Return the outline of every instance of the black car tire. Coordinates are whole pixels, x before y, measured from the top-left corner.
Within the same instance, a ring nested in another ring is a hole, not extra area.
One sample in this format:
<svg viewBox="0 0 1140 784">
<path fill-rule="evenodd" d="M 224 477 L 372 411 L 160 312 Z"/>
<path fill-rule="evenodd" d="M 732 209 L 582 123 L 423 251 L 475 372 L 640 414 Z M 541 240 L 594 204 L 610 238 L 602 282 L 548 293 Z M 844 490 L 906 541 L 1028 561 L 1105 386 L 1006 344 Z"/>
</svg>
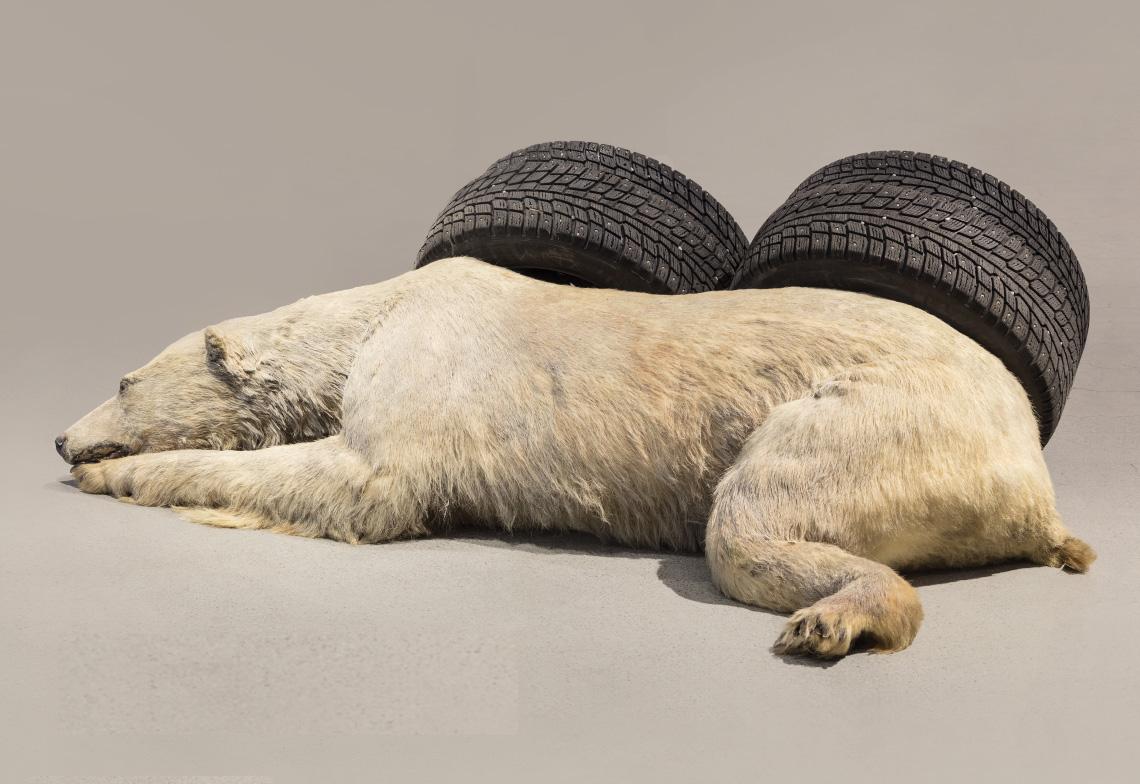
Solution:
<svg viewBox="0 0 1140 784">
<path fill-rule="evenodd" d="M 733 287 L 817 286 L 856 290 L 909 303 L 938 316 L 998 356 L 1024 384 L 1038 419 L 1043 445 L 1057 426 L 1084 347 L 1089 323 L 1089 301 L 1085 280 L 1075 255 L 1054 224 L 1026 198 L 996 178 L 962 163 L 922 153 L 891 151 L 853 155 L 823 167 L 797 187 L 759 230 L 734 278 Z"/>
<path fill-rule="evenodd" d="M 553 142 L 534 145 L 505 156 L 457 192 L 433 224 L 417 257 L 417 268 L 444 257 L 470 256 L 551 281 L 656 293 L 687 293 L 726 288 L 744 255 L 748 239 L 725 209 L 696 183 L 663 163 L 619 147 L 585 142 Z"/>
</svg>

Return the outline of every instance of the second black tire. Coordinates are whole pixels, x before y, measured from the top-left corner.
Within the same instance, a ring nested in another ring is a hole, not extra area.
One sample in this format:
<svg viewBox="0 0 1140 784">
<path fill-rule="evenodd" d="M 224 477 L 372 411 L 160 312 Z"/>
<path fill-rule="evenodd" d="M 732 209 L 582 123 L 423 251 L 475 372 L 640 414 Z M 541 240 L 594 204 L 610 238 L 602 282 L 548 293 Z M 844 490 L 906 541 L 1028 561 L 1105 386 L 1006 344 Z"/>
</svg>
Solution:
<svg viewBox="0 0 1140 784">
<path fill-rule="evenodd" d="M 417 267 L 445 257 L 466 255 L 557 282 L 657 293 L 691 293 L 726 287 L 744 256 L 748 240 L 735 221 L 716 200 L 692 180 L 652 158 L 612 145 L 571 141 L 536 144 L 503 157 L 457 192 L 433 224 L 417 257 Z"/>
<path fill-rule="evenodd" d="M 1057 427 L 1084 347 L 1089 323 L 1089 301 L 1084 275 L 1068 243 L 1050 220 L 1025 197 L 997 179 L 963 163 L 921 153 L 891 151 L 854 155 L 827 165 L 805 180 L 761 227 L 735 277 L 733 287 L 820 286 L 861 291 L 909 303 L 938 316 L 998 356 L 1025 386 L 1038 420 L 1043 445 Z"/>
</svg>

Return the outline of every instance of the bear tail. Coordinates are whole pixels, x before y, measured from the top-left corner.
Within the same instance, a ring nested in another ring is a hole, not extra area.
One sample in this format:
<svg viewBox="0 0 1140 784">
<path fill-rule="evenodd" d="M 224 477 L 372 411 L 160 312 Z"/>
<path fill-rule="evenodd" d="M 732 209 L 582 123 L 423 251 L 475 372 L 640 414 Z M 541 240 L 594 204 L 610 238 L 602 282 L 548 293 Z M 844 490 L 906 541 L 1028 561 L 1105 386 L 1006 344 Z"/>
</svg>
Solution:
<svg viewBox="0 0 1140 784">
<path fill-rule="evenodd" d="M 1049 558 L 1048 565 L 1060 568 L 1066 568 L 1079 573 L 1085 573 L 1097 557 L 1096 553 L 1087 543 L 1080 539 L 1072 536 L 1066 536 L 1062 541 L 1051 549 Z"/>
</svg>

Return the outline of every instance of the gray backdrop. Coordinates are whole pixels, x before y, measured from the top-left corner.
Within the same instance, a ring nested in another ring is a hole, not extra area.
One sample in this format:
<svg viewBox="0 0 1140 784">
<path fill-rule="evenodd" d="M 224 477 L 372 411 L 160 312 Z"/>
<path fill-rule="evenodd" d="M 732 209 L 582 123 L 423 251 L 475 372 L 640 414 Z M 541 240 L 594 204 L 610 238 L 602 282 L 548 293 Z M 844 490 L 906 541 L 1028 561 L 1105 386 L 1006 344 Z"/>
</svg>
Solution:
<svg viewBox="0 0 1140 784">
<path fill-rule="evenodd" d="M 491 2 L 463 3 L 5 2 L 0 13 L 0 258 L 3 264 L 3 546 L 0 550 L 0 758 L 5 780 L 114 781 L 67 776 L 245 775 L 283 780 L 405 780 L 415 774 L 458 780 L 673 780 L 843 776 L 958 781 L 1011 775 L 1115 781 L 1132 755 L 1140 698 L 1136 672 L 1140 361 L 1134 243 L 1140 109 L 1134 3 L 957 3 Z M 456 188 L 506 151 L 551 138 L 613 142 L 657 157 L 694 177 L 728 207 L 749 235 L 806 174 L 848 153 L 897 147 L 946 154 L 995 173 L 1037 201 L 1060 226 L 1082 259 L 1091 289 L 1093 325 L 1074 393 L 1047 454 L 1065 518 L 1102 556 L 1086 578 L 1037 567 L 918 578 L 928 619 L 913 648 L 893 657 L 858 655 L 831 667 L 797 666 L 767 652 L 784 619 L 718 599 L 701 559 L 614 550 L 575 539 L 466 538 L 363 548 L 194 526 L 164 512 L 79 495 L 50 446 L 52 436 L 113 392 L 118 378 L 180 335 L 225 317 L 262 311 L 305 295 L 375 281 L 408 269 L 428 225 Z"/>
</svg>

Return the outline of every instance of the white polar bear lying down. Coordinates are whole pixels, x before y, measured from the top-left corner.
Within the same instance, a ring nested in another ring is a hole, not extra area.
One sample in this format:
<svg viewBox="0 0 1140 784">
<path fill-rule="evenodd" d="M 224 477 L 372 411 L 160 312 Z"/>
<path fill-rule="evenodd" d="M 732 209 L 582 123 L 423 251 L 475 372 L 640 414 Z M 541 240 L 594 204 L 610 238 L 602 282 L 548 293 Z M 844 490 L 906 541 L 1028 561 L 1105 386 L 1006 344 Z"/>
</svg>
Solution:
<svg viewBox="0 0 1140 784">
<path fill-rule="evenodd" d="M 82 489 L 158 506 L 174 506 L 195 521 L 365 543 L 428 535 L 461 525 L 585 531 L 626 545 L 705 550 L 715 584 L 736 600 L 794 614 L 776 646 L 779 651 L 839 657 L 861 636 L 881 650 L 900 650 L 913 641 L 923 614 L 915 591 L 894 569 L 976 565 L 1018 558 L 1084 572 L 1096 555 L 1066 531 L 1058 516 L 1031 406 L 1020 384 L 999 360 L 940 320 L 910 306 L 857 293 L 800 288 L 730 291 L 670 297 L 553 285 L 470 259 L 443 260 L 383 283 L 305 299 L 264 315 L 235 319 L 182 338 L 122 382 L 119 394 L 84 417 L 56 441 Z"/>
</svg>

